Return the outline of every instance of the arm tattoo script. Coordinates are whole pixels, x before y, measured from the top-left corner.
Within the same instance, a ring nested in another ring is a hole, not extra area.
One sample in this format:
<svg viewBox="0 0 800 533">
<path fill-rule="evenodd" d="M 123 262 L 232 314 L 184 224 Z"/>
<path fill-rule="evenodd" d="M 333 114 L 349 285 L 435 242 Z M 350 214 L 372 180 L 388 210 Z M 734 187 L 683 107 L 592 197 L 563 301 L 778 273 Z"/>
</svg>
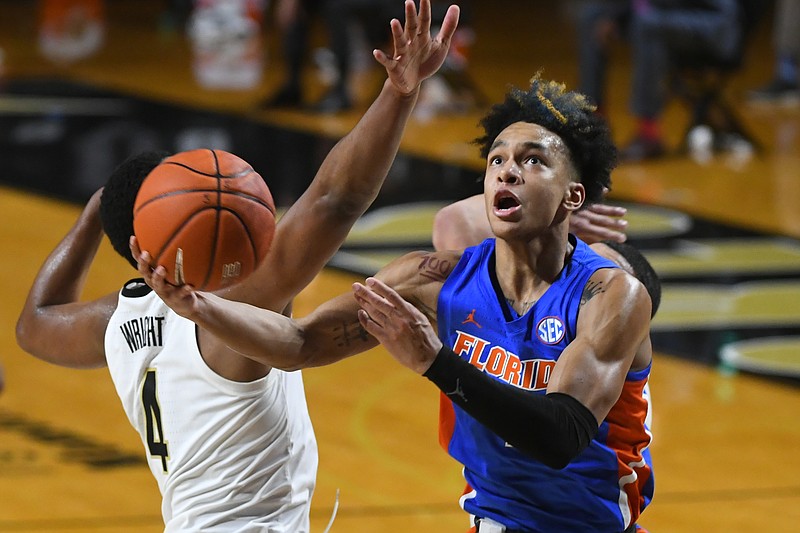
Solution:
<svg viewBox="0 0 800 533">
<path fill-rule="evenodd" d="M 358 342 L 367 342 L 371 337 L 367 331 L 362 326 L 358 320 L 348 323 L 343 323 L 340 325 L 333 328 L 334 332 L 334 336 L 337 346 L 351 346 Z"/>
<path fill-rule="evenodd" d="M 605 291 L 603 282 L 589 282 L 584 289 L 581 298 L 580 306 L 584 306 L 590 300 L 595 296 Z"/>
<path fill-rule="evenodd" d="M 434 254 L 427 254 L 423 256 L 418 268 L 420 275 L 433 281 L 444 282 L 452 269 L 452 265 L 450 261 L 441 259 Z"/>
</svg>

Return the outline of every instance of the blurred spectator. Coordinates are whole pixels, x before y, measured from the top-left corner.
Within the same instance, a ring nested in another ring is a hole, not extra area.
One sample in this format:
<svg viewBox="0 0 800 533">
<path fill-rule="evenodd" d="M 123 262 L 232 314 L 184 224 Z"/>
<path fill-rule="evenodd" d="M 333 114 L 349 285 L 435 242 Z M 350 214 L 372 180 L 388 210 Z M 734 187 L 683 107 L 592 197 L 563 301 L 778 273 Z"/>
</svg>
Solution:
<svg viewBox="0 0 800 533">
<path fill-rule="evenodd" d="M 188 22 L 188 30 L 193 52 L 193 68 L 196 79 L 201 86 L 208 89 L 234 89 L 243 90 L 252 88 L 260 82 L 263 69 L 262 21 L 265 0 L 195 0 Z"/>
<path fill-rule="evenodd" d="M 314 17 L 318 17 L 324 24 L 329 38 L 328 47 L 316 51 L 314 58 L 324 83 L 329 86 L 320 99 L 308 107 L 323 113 L 333 113 L 353 108 L 356 97 L 352 92 L 355 75 L 364 62 L 370 69 L 373 65 L 370 51 L 375 48 L 384 48 L 391 38 L 384 20 L 395 18 L 404 20 L 404 3 L 397 0 L 276 0 L 275 7 L 276 26 L 282 34 L 282 46 L 287 76 L 276 92 L 261 103 L 261 107 L 303 107 L 305 98 L 302 82 L 303 68 L 309 56 L 310 30 Z M 466 73 L 468 50 L 474 39 L 474 34 L 468 26 L 468 1 L 458 1 L 461 11 L 461 21 L 445 64 L 437 75 L 423 85 L 419 104 L 416 109 L 416 118 L 427 118 L 438 113 L 457 110 L 483 100 L 482 94 Z M 432 23 L 434 29 L 442 18 L 450 2 L 433 2 Z"/>
<path fill-rule="evenodd" d="M 660 122 L 668 96 L 671 72 L 677 57 L 700 58 L 710 61 L 732 60 L 742 53 L 743 22 L 741 16 L 740 0 L 634 0 L 633 5 L 631 35 L 633 66 L 631 109 L 637 120 L 636 131 L 632 139 L 620 149 L 621 160 L 636 161 L 661 157 L 666 152 Z"/>
<path fill-rule="evenodd" d="M 321 17 L 328 34 L 328 56 L 330 64 L 320 65 L 330 71 L 326 76 L 331 85 L 322 97 L 312 108 L 322 112 L 338 112 L 352 107 L 353 99 L 349 89 L 353 67 L 353 52 L 363 46 L 382 47 L 390 38 L 385 21 L 393 18 L 404 19 L 403 3 L 392 0 L 277 0 L 275 6 L 276 25 L 281 34 L 283 55 L 286 68 L 286 79 L 275 93 L 261 103 L 262 107 L 289 107 L 302 106 L 304 101 L 302 82 L 303 67 L 309 55 L 310 29 L 314 16 Z"/>
<path fill-rule="evenodd" d="M 631 0 L 587 0 L 579 3 L 577 15 L 577 26 L 579 61 L 579 91 L 585 95 L 597 106 L 599 112 L 605 114 L 605 91 L 607 67 L 611 45 L 618 39 L 627 39 L 633 7 Z"/>
<path fill-rule="evenodd" d="M 303 101 L 302 78 L 303 67 L 308 54 L 310 25 L 314 16 L 319 14 L 326 0 L 276 0 L 274 7 L 275 24 L 281 36 L 282 53 L 286 70 L 285 79 L 276 92 L 261 103 L 261 107 L 289 107 L 300 106 Z"/>
<path fill-rule="evenodd" d="M 773 79 L 762 87 L 752 91 L 748 96 L 751 102 L 775 103 L 791 105 L 800 105 L 800 0 L 777 0 L 774 16 L 773 27 L 773 43 L 775 51 L 775 62 Z"/>
<path fill-rule="evenodd" d="M 324 0 L 325 21 L 328 29 L 330 50 L 333 54 L 336 75 L 333 80 L 333 84 L 315 105 L 314 109 L 321 112 L 332 113 L 352 108 L 354 98 L 350 90 L 350 84 L 352 80 L 354 52 L 358 47 L 373 48 L 382 48 L 390 37 L 385 21 L 394 18 L 404 21 L 404 4 L 393 0 Z M 363 38 L 364 43 L 358 40 L 359 36 Z"/>
</svg>

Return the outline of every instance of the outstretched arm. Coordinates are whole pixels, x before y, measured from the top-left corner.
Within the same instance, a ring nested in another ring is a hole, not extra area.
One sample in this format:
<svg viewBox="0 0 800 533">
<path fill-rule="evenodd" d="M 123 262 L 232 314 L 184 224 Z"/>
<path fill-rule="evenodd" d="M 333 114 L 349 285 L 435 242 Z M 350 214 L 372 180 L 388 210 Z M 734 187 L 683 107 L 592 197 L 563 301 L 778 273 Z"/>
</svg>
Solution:
<svg viewBox="0 0 800 533">
<path fill-rule="evenodd" d="M 374 347 L 378 343 L 360 328 L 356 316 L 356 308 L 351 294 L 344 294 L 322 305 L 306 318 L 295 320 L 282 314 L 248 304 L 225 299 L 212 293 L 194 291 L 187 285 L 176 287 L 165 284 L 163 267 L 158 267 L 148 279 L 148 284 L 179 314 L 193 321 L 220 341 L 243 356 L 267 366 L 289 371 L 315 366 L 325 365 Z"/>
<path fill-rule="evenodd" d="M 435 250 L 458 250 L 473 246 L 493 236 L 491 228 L 486 212 L 483 195 L 478 194 L 450 204 L 439 210 L 434 217 L 432 237 Z M 624 207 L 595 203 L 573 213 L 570 218 L 570 231 L 586 242 L 593 243 L 604 241 L 624 242 L 627 238 L 625 232 L 628 223 L 624 218 L 627 211 Z"/>
<path fill-rule="evenodd" d="M 298 320 L 255 306 L 226 299 L 214 294 L 196 291 L 189 285 L 177 286 L 167 284 L 163 265 L 151 270 L 149 266 L 150 254 L 139 250 L 136 244 L 136 237 L 131 237 L 131 254 L 137 258 L 139 272 L 165 303 L 181 316 L 193 321 L 224 344 L 248 358 L 268 366 L 289 370 L 329 364 L 351 355 L 362 352 L 377 345 L 377 340 L 367 333 L 358 321 L 358 305 L 352 293 L 348 292 L 321 305 L 309 315 Z M 450 255 L 441 254 L 436 262 L 429 261 L 430 252 L 412 252 L 393 261 L 378 273 L 386 283 L 390 283 L 410 299 L 418 302 L 420 308 L 429 310 L 429 315 L 435 316 L 435 303 L 436 285 L 441 286 L 441 280 L 435 280 L 435 275 L 443 276 L 442 265 L 457 263 Z"/>
<path fill-rule="evenodd" d="M 455 403 L 493 432 L 521 451 L 554 468 L 563 468 L 586 447 L 597 432 L 598 421 L 604 419 L 617 398 L 638 346 L 646 335 L 649 316 L 643 288 L 631 282 L 631 276 L 611 275 L 600 281 L 608 285 L 605 303 L 594 302 L 579 329 L 587 332 L 568 346 L 556 366 L 545 396 L 509 385 L 481 371 L 442 344 L 428 320 L 391 288 L 377 280 L 369 279 L 365 285 L 356 284 L 353 291 L 360 306 L 359 318 L 364 329 L 379 340 L 400 363 L 430 380 Z M 609 318 L 613 313 L 603 312 L 604 305 L 625 306 L 625 316 L 620 319 Z"/>
<path fill-rule="evenodd" d="M 17 323 L 16 332 L 17 342 L 23 350 L 43 360 L 64 366 L 77 367 L 96 367 L 105 365 L 104 344 L 105 329 L 117 303 L 116 293 L 92 302 L 80 302 L 79 299 L 91 264 L 103 237 L 99 213 L 101 190 L 93 195 L 73 227 L 45 261 L 35 279 Z"/>
<path fill-rule="evenodd" d="M 221 294 L 226 297 L 273 309 L 282 307 L 314 278 L 341 245 L 355 222 L 375 199 L 397 153 L 405 127 L 418 97 L 420 84 L 438 70 L 446 58 L 459 19 L 459 7 L 450 6 L 437 37 L 431 37 L 431 0 L 421 0 L 418 12 L 412 0 L 405 0 L 405 26 L 397 20 L 391 20 L 394 51 L 389 55 L 379 50 L 374 51 L 374 57 L 386 69 L 387 79 L 380 94 L 351 132 L 339 141 L 326 158 L 308 189 L 279 221 L 269 255 L 252 276 Z"/>
</svg>

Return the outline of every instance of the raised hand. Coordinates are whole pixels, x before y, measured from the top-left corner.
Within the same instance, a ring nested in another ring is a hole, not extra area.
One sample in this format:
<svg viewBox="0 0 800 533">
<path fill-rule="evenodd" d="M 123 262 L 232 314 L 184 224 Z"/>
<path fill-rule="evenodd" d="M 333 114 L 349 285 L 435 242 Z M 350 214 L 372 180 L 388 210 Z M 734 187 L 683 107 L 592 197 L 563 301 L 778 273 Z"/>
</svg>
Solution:
<svg viewBox="0 0 800 533">
<path fill-rule="evenodd" d="M 458 5 L 451 5 L 445 16 L 439 32 L 434 40 L 431 36 L 431 11 L 430 0 L 421 0 L 418 14 L 413 0 L 405 0 L 405 27 L 396 18 L 390 22 L 394 49 L 391 57 L 377 49 L 373 51 L 373 56 L 386 70 L 389 78 L 400 93 L 408 95 L 416 91 L 423 80 L 433 75 L 442 65 L 448 53 L 453 35 L 457 27 L 460 11 Z"/>
<path fill-rule="evenodd" d="M 441 342 L 427 317 L 386 284 L 374 278 L 368 278 L 364 284 L 357 283 L 353 285 L 354 295 L 361 308 L 357 314 L 362 327 L 382 344 L 399 363 L 422 375 L 431 365 L 442 346 Z"/>
<path fill-rule="evenodd" d="M 570 231 L 589 244 L 604 241 L 612 241 L 621 243 L 626 241 L 627 237 L 625 232 L 628 222 L 623 218 L 627 211 L 624 207 L 614 206 L 597 203 L 573 213 L 570 219 Z"/>
</svg>

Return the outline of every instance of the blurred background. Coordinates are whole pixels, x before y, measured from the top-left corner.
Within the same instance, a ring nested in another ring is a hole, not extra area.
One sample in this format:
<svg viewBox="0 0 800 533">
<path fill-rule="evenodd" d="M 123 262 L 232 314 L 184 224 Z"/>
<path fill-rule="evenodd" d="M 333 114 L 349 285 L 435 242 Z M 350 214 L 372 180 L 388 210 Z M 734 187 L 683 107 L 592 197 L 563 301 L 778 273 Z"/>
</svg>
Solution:
<svg viewBox="0 0 800 533">
<path fill-rule="evenodd" d="M 663 280 L 663 301 L 652 326 L 656 358 L 652 380 L 656 497 L 639 522 L 654 532 L 793 530 L 800 519 L 800 458 L 800 326 L 800 1 L 739 0 L 735 17 L 707 8 L 716 2 L 656 2 L 674 9 L 659 19 L 630 1 L 467 0 L 451 54 L 441 73 L 428 81 L 381 195 L 326 270 L 297 300 L 295 314 L 301 316 L 408 250 L 430 248 L 431 219 L 439 207 L 477 192 L 484 163 L 470 141 L 478 135 L 477 120 L 514 85 L 524 87 L 536 72 L 589 94 L 609 121 L 622 155 L 607 203 L 628 207 L 629 240 L 642 249 Z M 385 76 L 370 50 L 385 47 L 389 18 L 402 16 L 402 0 L 0 0 L 0 241 L 6 252 L 0 271 L 0 360 L 4 389 L 0 394 L 0 531 L 160 531 L 160 497 L 105 370 L 77 371 L 49 366 L 20 351 L 14 339 L 14 324 L 37 269 L 114 167 L 131 154 L 150 149 L 178 151 L 201 147 L 229 150 L 249 161 L 268 183 L 279 206 L 285 208 L 306 188 L 330 147 L 352 128 L 378 91 Z M 377 349 L 341 364 L 303 372 L 320 448 L 320 470 L 312 517 L 313 531 L 324 531 L 339 491 L 339 511 L 331 532 L 465 531 L 468 520 L 457 504 L 463 485 L 459 467 L 440 450 L 436 441 L 437 391 Z M 86 299 L 115 291 L 134 271 L 108 247 L 102 248 L 86 289 Z M 437 14 L 448 4 L 435 1 Z"/>
</svg>

